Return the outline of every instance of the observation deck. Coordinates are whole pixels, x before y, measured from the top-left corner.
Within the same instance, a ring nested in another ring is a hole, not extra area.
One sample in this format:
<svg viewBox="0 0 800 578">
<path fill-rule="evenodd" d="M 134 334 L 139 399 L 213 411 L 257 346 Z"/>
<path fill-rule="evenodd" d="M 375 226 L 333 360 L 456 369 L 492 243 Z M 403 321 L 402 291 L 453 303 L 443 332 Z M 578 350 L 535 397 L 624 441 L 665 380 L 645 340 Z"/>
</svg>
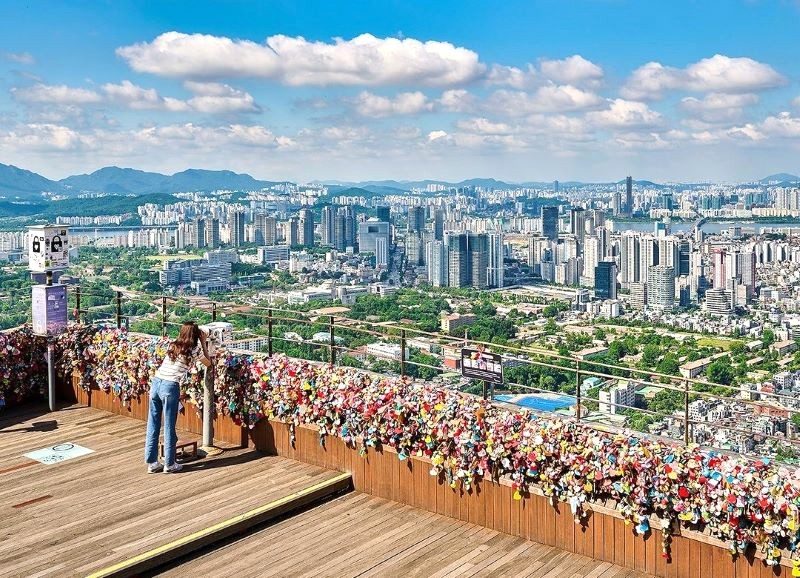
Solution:
<svg viewBox="0 0 800 578">
<path fill-rule="evenodd" d="M 331 329 L 330 362 L 313 362 L 268 354 L 227 352 L 215 365 L 215 444 L 227 449 L 220 457 L 202 458 L 174 476 L 145 475 L 141 457 L 147 408 L 147 383 L 164 352 L 164 338 L 75 325 L 58 341 L 61 409 L 50 415 L 31 405 L 42 385 L 42 341 L 22 331 L 0 336 L 8 354 L 0 358 L 0 386 L 8 407 L 0 417 L 0 489 L 3 526 L 0 570 L 10 575 L 139 575 L 143 573 L 277 575 L 452 575 L 758 577 L 793 575 L 792 546 L 797 544 L 800 485 L 796 469 L 626 432 L 600 430 L 572 419 L 543 416 L 398 375 L 381 375 L 335 365 L 338 346 Z M 87 447 L 92 453 L 50 465 L 38 463 L 24 454 L 64 443 Z M 177 421 L 183 437 L 201 434 L 202 422 L 191 401 Z M 202 400 L 202 383 L 195 374 L 182 388 L 192 399 Z M 593 375 L 578 363 L 574 372 Z"/>
</svg>

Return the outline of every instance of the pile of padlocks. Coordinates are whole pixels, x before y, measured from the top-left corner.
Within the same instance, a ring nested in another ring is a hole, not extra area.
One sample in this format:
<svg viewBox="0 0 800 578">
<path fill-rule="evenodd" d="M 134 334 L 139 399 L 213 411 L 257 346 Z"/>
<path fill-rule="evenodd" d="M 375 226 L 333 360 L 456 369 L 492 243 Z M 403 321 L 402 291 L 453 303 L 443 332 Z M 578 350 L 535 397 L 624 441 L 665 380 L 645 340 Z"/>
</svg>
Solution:
<svg viewBox="0 0 800 578">
<path fill-rule="evenodd" d="M 296 425 L 312 425 L 319 429 L 320 443 L 332 434 L 365 454 L 370 447 L 388 446 L 395 449 L 400 460 L 418 456 L 430 460 L 430 475 L 443 476 L 453 488 L 470 489 L 482 479 L 508 477 L 519 500 L 535 485 L 553 500 L 568 502 L 578 522 L 583 518 L 587 501 L 610 500 L 639 534 L 649 532 L 651 515 L 661 519 L 665 539 L 664 552 L 668 556 L 669 534 L 674 525 L 706 530 L 729 543 L 733 554 L 753 544 L 763 551 L 768 564 L 778 564 L 783 546 L 794 552 L 800 542 L 800 470 L 765 460 L 753 460 L 689 446 L 667 443 L 630 432 L 610 433 L 558 418 L 547 419 L 522 409 L 513 411 L 467 395 L 403 378 L 381 376 L 345 367 L 335 367 L 277 356 L 269 358 L 223 353 L 215 360 L 217 410 L 243 425 L 253 427 L 260 419 L 273 418 L 289 423 L 293 438 Z M 74 327 L 58 342 L 63 368 L 90 369 L 91 381 L 128 402 L 144 393 L 169 344 L 162 338 L 133 335 L 112 328 L 89 332 Z M 43 343 L 26 330 L 0 335 L 0 392 L 22 398 L 43 385 Z M 196 372 L 182 388 L 198 401 L 202 398 L 202 385 Z"/>
<path fill-rule="evenodd" d="M 0 333 L 0 408 L 8 404 L 20 403 L 35 397 L 42 396 L 46 390 L 47 384 L 47 374 L 45 354 L 46 350 L 46 339 L 34 335 L 29 328 L 21 328 L 10 331 Z"/>
</svg>

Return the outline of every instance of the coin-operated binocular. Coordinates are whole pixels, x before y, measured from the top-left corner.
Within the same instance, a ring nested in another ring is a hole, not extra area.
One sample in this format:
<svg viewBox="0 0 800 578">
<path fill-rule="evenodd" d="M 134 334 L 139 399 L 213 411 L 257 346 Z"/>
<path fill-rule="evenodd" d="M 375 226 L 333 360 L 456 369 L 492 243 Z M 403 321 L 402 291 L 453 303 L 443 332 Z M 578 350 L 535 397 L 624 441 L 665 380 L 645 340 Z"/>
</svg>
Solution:
<svg viewBox="0 0 800 578">
<path fill-rule="evenodd" d="M 207 346 L 209 355 L 213 355 L 219 350 L 223 348 L 226 344 L 231 342 L 233 327 L 231 323 L 225 322 L 211 322 L 211 323 L 200 325 L 200 329 L 207 335 Z"/>
</svg>

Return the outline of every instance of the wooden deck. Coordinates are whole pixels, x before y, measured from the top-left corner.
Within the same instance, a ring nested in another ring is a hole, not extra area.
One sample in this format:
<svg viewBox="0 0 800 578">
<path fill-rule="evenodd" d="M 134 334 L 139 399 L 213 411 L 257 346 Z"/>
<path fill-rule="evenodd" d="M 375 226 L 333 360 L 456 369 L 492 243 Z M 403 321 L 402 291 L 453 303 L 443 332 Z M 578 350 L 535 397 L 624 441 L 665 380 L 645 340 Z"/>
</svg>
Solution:
<svg viewBox="0 0 800 578">
<path fill-rule="evenodd" d="M 198 557 L 185 560 L 160 574 L 167 576 L 234 576 L 241 578 L 256 576 L 381 576 L 392 577 L 513 576 L 539 578 L 645 578 L 644 574 L 489 529 L 362 493 L 351 493 L 275 524 L 263 530 Z"/>
<path fill-rule="evenodd" d="M 71 406 L 51 414 L 42 409 L 13 410 L 0 414 L 0 576 L 66 576 L 85 575 L 247 511 L 337 476 L 337 472 L 279 457 L 269 457 L 252 450 L 230 449 L 220 456 L 185 465 L 184 471 L 177 474 L 146 474 L 143 458 L 145 423 L 91 408 Z M 68 442 L 88 447 L 95 452 L 50 466 L 23 457 L 26 452 Z"/>
</svg>

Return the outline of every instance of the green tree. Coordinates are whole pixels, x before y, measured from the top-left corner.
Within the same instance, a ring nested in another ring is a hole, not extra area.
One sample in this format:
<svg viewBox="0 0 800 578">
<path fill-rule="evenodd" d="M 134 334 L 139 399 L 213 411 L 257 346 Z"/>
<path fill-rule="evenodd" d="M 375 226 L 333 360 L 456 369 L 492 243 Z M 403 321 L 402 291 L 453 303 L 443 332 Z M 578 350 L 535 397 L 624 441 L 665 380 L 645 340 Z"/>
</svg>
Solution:
<svg viewBox="0 0 800 578">
<path fill-rule="evenodd" d="M 706 369 L 706 375 L 710 381 L 723 385 L 730 385 L 734 379 L 734 372 L 732 367 L 728 358 L 721 358 L 712 362 Z"/>
</svg>

